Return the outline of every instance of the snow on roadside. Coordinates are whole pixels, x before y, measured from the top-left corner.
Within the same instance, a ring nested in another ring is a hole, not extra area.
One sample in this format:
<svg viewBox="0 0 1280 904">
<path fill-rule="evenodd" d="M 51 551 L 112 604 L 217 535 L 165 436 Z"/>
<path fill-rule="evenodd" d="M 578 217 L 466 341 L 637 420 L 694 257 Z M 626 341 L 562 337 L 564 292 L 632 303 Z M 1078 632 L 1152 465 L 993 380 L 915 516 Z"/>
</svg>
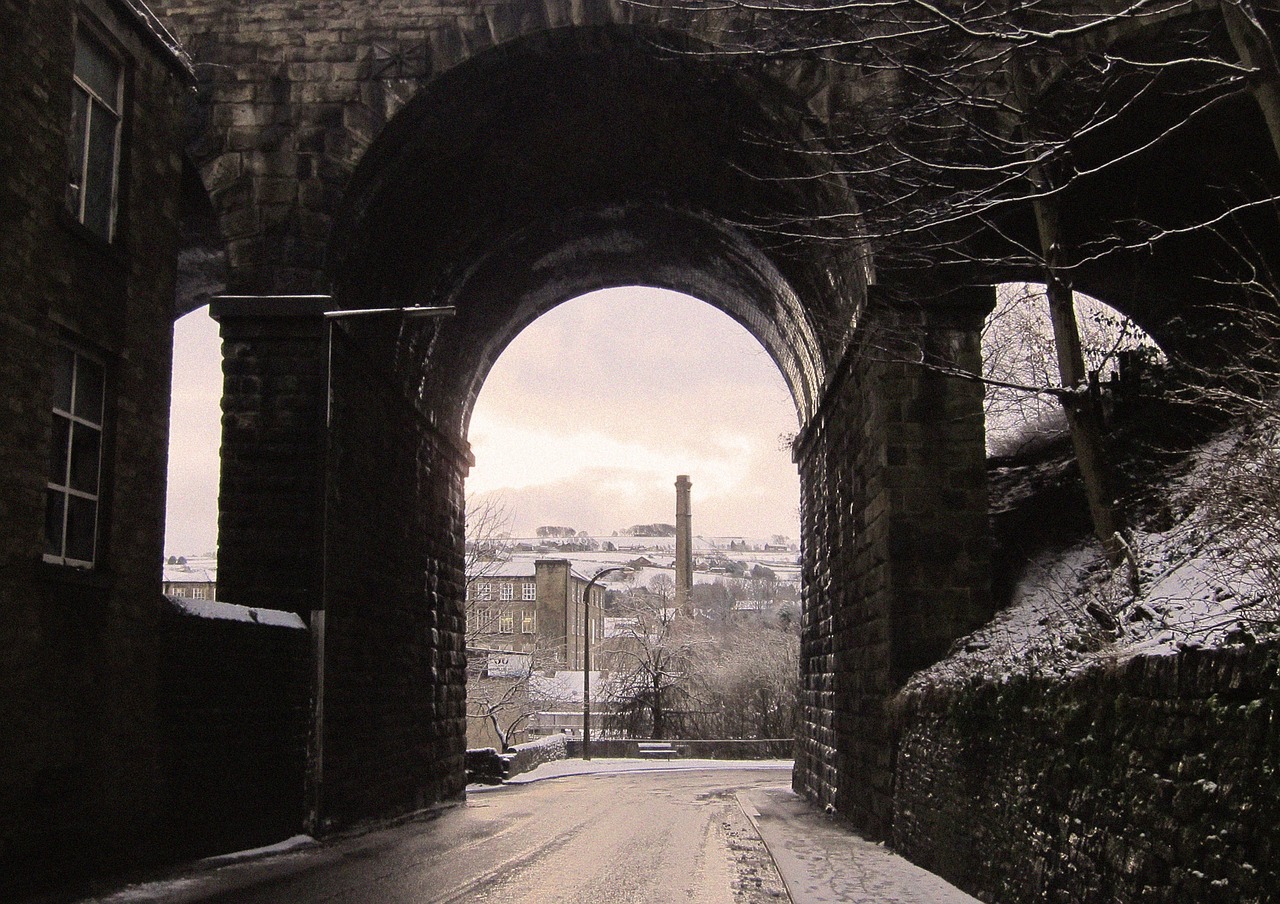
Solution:
<svg viewBox="0 0 1280 904">
<path fill-rule="evenodd" d="M 1066 675 L 1100 661 L 1121 660 L 1136 655 L 1171 655 L 1182 649 L 1246 644 L 1280 633 L 1280 600 L 1274 595 L 1280 549 L 1280 513 L 1271 504 L 1273 497 L 1254 493 L 1260 487 L 1273 494 L 1280 485 L 1280 413 L 1234 429 L 1199 447 L 1159 494 L 1158 504 L 1136 518 L 1138 526 L 1129 537 L 1141 578 L 1139 595 L 1131 594 L 1128 566 L 1112 571 L 1098 543 L 1090 539 L 1070 547 L 1047 552 L 1028 565 L 1009 603 L 989 624 L 957 642 L 951 656 L 914 676 L 907 688 L 1024 674 Z"/>
</svg>

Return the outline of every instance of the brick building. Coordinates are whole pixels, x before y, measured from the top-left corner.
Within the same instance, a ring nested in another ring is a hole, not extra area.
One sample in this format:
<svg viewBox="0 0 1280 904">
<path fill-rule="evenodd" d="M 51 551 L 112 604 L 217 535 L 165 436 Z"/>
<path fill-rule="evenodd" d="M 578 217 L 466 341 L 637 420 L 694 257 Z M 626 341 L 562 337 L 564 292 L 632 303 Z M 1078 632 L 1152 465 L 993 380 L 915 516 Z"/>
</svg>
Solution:
<svg viewBox="0 0 1280 904">
<path fill-rule="evenodd" d="M 162 841 L 165 793 L 157 714 L 158 624 L 165 606 L 160 592 L 175 275 L 182 204 L 184 116 L 193 85 L 192 69 L 172 38 L 138 0 L 0 0 L 0 16 L 6 23 L 0 54 L 0 378 L 0 686 L 0 899 L 88 873 L 154 860 Z"/>
<path fill-rule="evenodd" d="M 469 575 L 467 599 L 468 650 L 534 654 L 547 664 L 543 668 L 582 669 L 583 624 L 582 601 L 589 579 L 574 570 L 567 559 L 540 559 L 534 562 L 518 561 L 485 564 Z M 602 637 L 602 615 L 605 589 L 597 584 L 591 591 L 592 641 L 599 642 Z"/>
<path fill-rule="evenodd" d="M 527 741 L 529 728 L 549 704 L 533 689 L 539 677 L 561 674 L 566 670 L 581 670 L 583 661 L 583 596 L 590 581 L 563 559 L 540 559 L 536 561 L 479 562 L 468 578 L 466 614 L 467 622 L 468 691 L 467 743 L 469 747 L 501 746 Z M 591 589 L 590 612 L 593 649 L 603 638 L 604 587 L 597 585 Z"/>
</svg>

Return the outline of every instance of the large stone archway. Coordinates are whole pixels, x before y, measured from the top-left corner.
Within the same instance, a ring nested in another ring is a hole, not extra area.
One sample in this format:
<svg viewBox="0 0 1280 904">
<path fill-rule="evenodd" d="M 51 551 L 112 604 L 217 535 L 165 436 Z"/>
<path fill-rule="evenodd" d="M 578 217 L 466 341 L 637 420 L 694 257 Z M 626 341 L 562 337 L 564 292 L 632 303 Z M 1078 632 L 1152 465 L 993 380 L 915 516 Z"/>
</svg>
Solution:
<svg viewBox="0 0 1280 904">
<path fill-rule="evenodd" d="M 313 769 L 313 818 L 320 824 L 402 812 L 459 791 L 462 740 L 461 539 L 469 412 L 491 364 L 518 331 L 552 306 L 590 289 L 639 283 L 689 292 L 728 313 L 760 339 L 791 388 L 801 429 L 795 448 L 803 495 L 805 729 L 798 746 L 796 785 L 879 836 L 888 828 L 894 750 L 884 702 L 911 672 L 943 655 L 953 639 L 989 615 L 987 531 L 980 388 L 946 374 L 979 369 L 978 331 L 992 292 L 974 284 L 1035 276 L 1037 238 L 1025 197 L 1001 206 L 976 234 L 932 245 L 949 267 L 929 259 L 893 273 L 841 228 L 839 241 L 821 241 L 814 222 L 861 222 L 851 191 L 822 143 L 840 76 L 810 65 L 704 52 L 728 34 L 738 46 L 762 22 L 749 12 L 587 0 L 407 5 L 370 14 L 353 0 L 337 0 L 310 18 L 282 2 L 209 5 L 169 0 L 164 5 L 204 62 L 198 138 L 191 149 L 226 241 L 229 296 L 217 306 L 227 344 L 219 582 L 229 601 L 297 609 L 325 627 Z M 1214 214 L 1217 196 L 1163 191 L 1173 175 L 1210 183 L 1224 166 L 1238 185 L 1274 183 L 1277 162 L 1259 149 L 1259 119 L 1237 115 L 1249 99 L 1235 96 L 1211 116 L 1067 191 L 1066 229 L 1078 245 L 1119 235 L 1115 222 L 1196 222 Z M 1078 284 L 1135 317 L 1167 347 L 1212 361 L 1204 329 L 1221 325 L 1217 274 L 1233 253 L 1212 231 L 1128 247 L 1123 241 L 1073 269 Z M 389 314 L 325 321 L 324 311 L 411 307 L 451 306 L 453 318 L 418 322 Z M 1259 237 L 1265 260 L 1275 259 L 1273 212 L 1254 209 L 1234 234 Z M 1186 115 L 1174 90 L 1146 110 L 1158 130 Z M 1114 146 L 1081 141 L 1079 161 L 1110 160 Z M 1224 128 L 1239 138 L 1224 155 L 1205 139 Z M 1107 141 L 1143 141 L 1123 128 Z"/>
<path fill-rule="evenodd" d="M 313 820 L 317 827 L 406 812 L 460 792 L 463 738 L 462 525 L 468 415 L 490 366 L 518 331 L 551 307 L 591 289 L 640 283 L 688 292 L 729 313 L 762 342 L 791 389 L 802 431 L 795 452 L 803 487 L 805 729 L 798 748 L 796 787 L 880 835 L 888 829 L 893 744 L 884 706 L 889 692 L 988 615 L 987 523 L 980 388 L 919 364 L 977 367 L 979 326 L 992 300 L 990 289 L 954 290 L 941 300 L 870 286 L 872 265 L 849 243 L 833 246 L 766 228 L 782 210 L 856 217 L 856 208 L 817 155 L 791 152 L 809 126 L 803 100 L 758 71 L 670 50 L 672 39 L 647 29 L 609 26 L 541 33 L 475 56 L 422 89 L 372 142 L 335 209 L 326 296 L 242 295 L 218 303 L 227 353 L 220 558 L 223 592 L 232 602 L 282 604 L 308 614 L 323 644 L 312 768 Z M 323 319 L 325 309 L 400 308 L 413 305 L 452 306 L 450 319 L 418 320 L 387 314 Z"/>
</svg>

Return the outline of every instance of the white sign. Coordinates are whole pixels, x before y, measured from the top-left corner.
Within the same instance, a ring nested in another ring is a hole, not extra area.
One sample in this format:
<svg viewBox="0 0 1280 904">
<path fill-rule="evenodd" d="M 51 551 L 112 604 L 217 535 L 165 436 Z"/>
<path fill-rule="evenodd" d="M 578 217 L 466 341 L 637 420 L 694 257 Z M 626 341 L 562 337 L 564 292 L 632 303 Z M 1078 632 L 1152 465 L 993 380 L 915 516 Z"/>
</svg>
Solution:
<svg viewBox="0 0 1280 904">
<path fill-rule="evenodd" d="M 526 677 L 530 674 L 532 666 L 532 654 L 528 653 L 502 652 L 504 653 L 490 652 L 487 658 L 486 672 L 489 677 L 500 677 L 513 678 Z"/>
</svg>

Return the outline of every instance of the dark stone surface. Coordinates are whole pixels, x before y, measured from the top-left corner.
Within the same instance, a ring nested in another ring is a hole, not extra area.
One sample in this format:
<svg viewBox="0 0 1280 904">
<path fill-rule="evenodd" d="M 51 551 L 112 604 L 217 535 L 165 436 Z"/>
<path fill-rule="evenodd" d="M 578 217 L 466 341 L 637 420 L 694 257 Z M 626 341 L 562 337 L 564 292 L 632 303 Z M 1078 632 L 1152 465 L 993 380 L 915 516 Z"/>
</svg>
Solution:
<svg viewBox="0 0 1280 904">
<path fill-rule="evenodd" d="M 0 4 L 4 50 L 0 55 L 0 381 L 0 899 L 125 864 L 153 860 L 164 843 L 157 831 L 165 805 L 157 747 L 155 627 L 159 616 L 174 288 L 184 102 L 190 85 L 172 58 L 160 52 L 125 4 L 99 0 L 8 0 Z M 91 572 L 42 562 L 46 490 L 51 458 L 54 361 L 63 342 L 99 359 L 105 366 L 107 389 L 97 559 Z M 75 19 L 79 13 L 97 24 L 127 65 L 126 117 L 121 149 L 115 238 L 109 244 L 73 220 L 65 209 Z"/>
<path fill-rule="evenodd" d="M 170 602 L 161 620 L 157 637 L 160 649 L 160 754 L 166 789 L 168 856 L 186 859 L 260 847 L 298 834 L 303 827 L 306 740 L 310 710 L 310 634 L 304 627 L 289 627 L 223 618 L 195 617 Z"/>
<path fill-rule="evenodd" d="M 802 481 L 802 554 L 804 609 L 801 658 L 802 727 L 796 749 L 795 790 L 837 811 L 871 838 L 887 838 L 892 823 L 893 741 L 886 704 L 892 693 L 918 668 L 941 657 L 952 641 L 990 618 L 989 547 L 980 386 L 909 363 L 914 360 L 955 367 L 974 367 L 979 353 L 977 328 L 994 300 L 991 289 L 960 291 L 945 315 L 931 318 L 924 308 L 882 291 L 874 295 L 863 330 L 830 383 L 817 417 L 795 442 Z"/>
<path fill-rule="evenodd" d="M 1280 886 L 1280 800 L 1276 794 L 1280 744 L 1280 643 L 1244 648 L 1197 650 L 1094 667 L 1066 681 L 1040 677 L 914 692 L 897 700 L 896 729 L 899 734 L 892 842 L 902 854 L 985 900 L 1005 904 L 1038 901 L 1193 902 L 1267 902 Z"/>
</svg>

